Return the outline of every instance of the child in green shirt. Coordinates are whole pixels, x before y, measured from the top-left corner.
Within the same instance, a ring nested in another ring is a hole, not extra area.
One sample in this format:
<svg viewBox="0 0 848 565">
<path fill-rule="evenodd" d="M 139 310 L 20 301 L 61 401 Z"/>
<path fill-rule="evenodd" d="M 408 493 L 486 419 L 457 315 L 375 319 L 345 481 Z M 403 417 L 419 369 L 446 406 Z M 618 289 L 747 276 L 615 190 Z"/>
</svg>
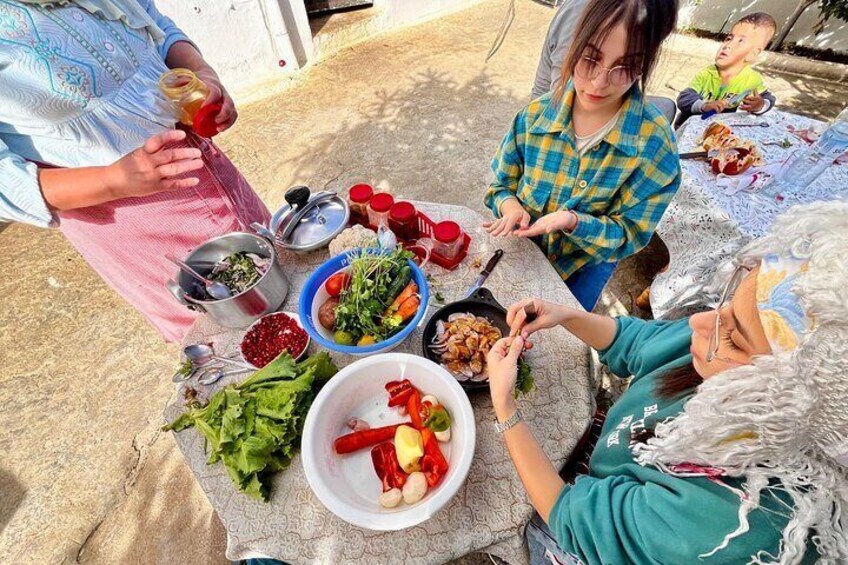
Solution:
<svg viewBox="0 0 848 565">
<path fill-rule="evenodd" d="M 734 112 L 739 108 L 757 115 L 767 112 L 775 104 L 775 97 L 765 87 L 762 75 L 750 66 L 767 46 L 776 31 L 776 21 L 768 14 L 757 11 L 742 18 L 731 28 L 730 33 L 721 45 L 713 64 L 698 73 L 688 87 L 678 95 L 677 103 L 680 113 L 675 123 L 677 128 L 694 114 L 701 114 L 709 112 Z"/>
</svg>

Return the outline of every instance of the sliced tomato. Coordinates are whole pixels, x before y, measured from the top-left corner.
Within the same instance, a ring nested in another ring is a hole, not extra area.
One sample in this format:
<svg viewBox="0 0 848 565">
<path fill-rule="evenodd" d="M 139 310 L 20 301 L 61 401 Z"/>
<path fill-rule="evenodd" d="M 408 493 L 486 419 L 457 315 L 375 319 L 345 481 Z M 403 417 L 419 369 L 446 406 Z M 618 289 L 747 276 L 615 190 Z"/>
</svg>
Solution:
<svg viewBox="0 0 848 565">
<path fill-rule="evenodd" d="M 347 273 L 336 273 L 329 278 L 325 283 L 325 288 L 330 296 L 338 296 L 346 289 L 350 282 L 350 275 Z"/>
</svg>

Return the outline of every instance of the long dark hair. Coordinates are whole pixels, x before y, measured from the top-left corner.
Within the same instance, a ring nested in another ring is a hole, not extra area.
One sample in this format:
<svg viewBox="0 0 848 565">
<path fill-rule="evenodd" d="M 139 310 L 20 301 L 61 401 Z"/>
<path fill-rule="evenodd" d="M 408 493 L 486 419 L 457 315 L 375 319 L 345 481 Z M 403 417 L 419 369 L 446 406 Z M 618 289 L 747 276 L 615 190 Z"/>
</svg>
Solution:
<svg viewBox="0 0 848 565">
<path fill-rule="evenodd" d="M 640 69 L 642 90 L 644 91 L 658 60 L 661 44 L 676 27 L 678 10 L 678 0 L 591 0 L 585 7 L 575 33 L 569 52 L 564 61 L 562 85 L 566 84 L 587 47 L 590 43 L 601 44 L 613 28 L 622 23 L 627 31 L 627 54 L 638 53 L 642 55 Z"/>
<path fill-rule="evenodd" d="M 665 400 L 671 400 L 678 397 L 693 392 L 703 382 L 703 378 L 699 375 L 691 363 L 669 371 L 660 376 L 655 390 L 656 394 L 661 398 Z"/>
<path fill-rule="evenodd" d="M 681 396 L 694 392 L 697 387 L 703 382 L 703 378 L 699 375 L 691 363 L 669 371 L 660 376 L 655 389 L 655 393 L 661 398 L 665 400 L 673 400 Z M 644 443 L 655 436 L 655 431 L 653 427 L 648 427 L 632 433 L 631 437 L 631 441 L 637 443 Z"/>
</svg>

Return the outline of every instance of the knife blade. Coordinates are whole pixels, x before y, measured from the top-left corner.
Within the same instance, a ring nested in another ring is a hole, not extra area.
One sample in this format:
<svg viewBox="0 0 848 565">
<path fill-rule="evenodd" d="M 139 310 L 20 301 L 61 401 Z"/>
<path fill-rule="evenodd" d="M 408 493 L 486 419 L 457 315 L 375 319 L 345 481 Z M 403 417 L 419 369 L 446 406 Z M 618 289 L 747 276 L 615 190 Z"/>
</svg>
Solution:
<svg viewBox="0 0 848 565">
<path fill-rule="evenodd" d="M 709 157 L 709 151 L 699 151 L 698 152 L 682 153 L 678 155 L 681 160 L 690 159 L 705 158 Z"/>
<path fill-rule="evenodd" d="M 504 253 L 503 249 L 498 249 L 489 260 L 474 283 L 464 298 L 467 298 L 474 294 L 484 283 L 502 257 Z"/>
</svg>

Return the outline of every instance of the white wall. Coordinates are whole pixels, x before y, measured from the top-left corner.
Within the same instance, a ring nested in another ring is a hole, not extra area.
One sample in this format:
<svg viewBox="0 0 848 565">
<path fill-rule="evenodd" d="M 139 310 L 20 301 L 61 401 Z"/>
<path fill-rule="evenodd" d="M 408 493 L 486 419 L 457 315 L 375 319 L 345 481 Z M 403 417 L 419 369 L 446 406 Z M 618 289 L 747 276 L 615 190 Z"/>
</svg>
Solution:
<svg viewBox="0 0 848 565">
<path fill-rule="evenodd" d="M 252 87 L 282 77 L 300 66 L 282 16 L 277 0 L 157 0 L 156 4 L 160 11 L 173 19 L 199 47 L 205 58 L 216 70 L 229 90 L 235 93 L 246 92 Z M 285 66 L 280 65 L 281 60 L 286 62 Z"/>
<path fill-rule="evenodd" d="M 686 3 L 681 11 L 681 26 L 690 27 L 714 32 L 718 32 L 724 27 L 724 31 L 728 31 L 733 22 L 744 14 L 757 11 L 767 12 L 774 17 L 778 24 L 778 32 L 793 12 L 799 0 L 702 0 L 698 6 L 692 6 L 697 3 L 690 0 L 689 7 L 685 7 Z M 818 20 L 817 4 L 808 8 L 798 21 L 787 39 L 788 43 L 798 43 L 808 47 L 848 52 L 848 23 L 834 18 L 829 20 L 821 34 L 817 36 L 813 33 L 813 28 Z M 725 26 L 728 16 L 731 17 Z"/>
<path fill-rule="evenodd" d="M 227 88 L 237 99 L 246 100 L 272 92 L 274 85 L 283 84 L 286 77 L 315 58 L 311 32 L 305 10 L 303 0 L 155 0 L 159 10 L 173 19 L 199 47 L 207 61 L 215 68 Z M 466 7 L 482 0 L 373 0 L 379 13 L 367 30 L 367 36 Z"/>
</svg>

